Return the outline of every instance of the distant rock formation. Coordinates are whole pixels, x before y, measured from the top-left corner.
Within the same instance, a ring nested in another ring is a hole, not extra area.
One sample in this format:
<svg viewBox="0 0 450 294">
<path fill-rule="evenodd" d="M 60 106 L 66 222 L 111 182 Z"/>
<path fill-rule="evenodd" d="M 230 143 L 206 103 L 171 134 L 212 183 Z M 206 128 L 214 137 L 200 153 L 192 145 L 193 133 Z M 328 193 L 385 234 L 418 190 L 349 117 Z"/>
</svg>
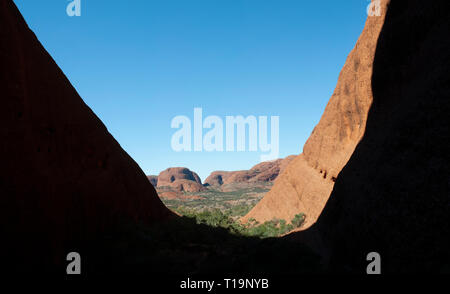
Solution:
<svg viewBox="0 0 450 294">
<path fill-rule="evenodd" d="M 259 163 L 249 170 L 233 171 L 216 171 L 211 173 L 206 179 L 204 185 L 196 173 L 184 167 L 175 167 L 169 168 L 163 171 L 157 176 L 147 176 L 148 180 L 157 188 L 158 193 L 161 198 L 170 199 L 194 199 L 188 196 L 185 192 L 189 193 L 202 192 L 210 190 L 220 190 L 224 192 L 229 192 L 254 187 L 262 187 L 267 189 L 267 184 L 273 182 L 276 178 L 296 156 L 289 156 L 283 159 Z"/>
<path fill-rule="evenodd" d="M 205 185 L 212 186 L 220 186 L 224 184 L 224 183 L 229 177 L 232 173 L 233 172 L 227 171 L 214 171 L 207 177 L 205 181 Z"/>
<path fill-rule="evenodd" d="M 167 169 L 163 171 L 158 175 L 157 184 L 157 188 L 164 187 L 169 187 L 174 190 L 180 192 L 197 192 L 205 190 L 202 184 L 200 177 L 194 172 L 184 167 L 173 167 Z"/>
<path fill-rule="evenodd" d="M 147 176 L 147 177 L 151 184 L 155 187 L 157 187 L 158 180 L 158 176 L 154 175 L 151 175 Z"/>
<path fill-rule="evenodd" d="M 283 159 L 279 159 L 272 161 L 263 162 L 254 166 L 250 170 L 232 171 L 216 171 L 211 173 L 205 181 L 205 184 L 216 187 L 224 185 L 239 183 L 273 182 L 278 176 L 296 156 L 289 156 Z"/>
<path fill-rule="evenodd" d="M 66 256 L 69 252 L 79 250 L 81 245 L 95 235 L 123 220 L 127 221 L 148 223 L 167 218 L 172 214 L 159 199 L 154 189 L 138 166 L 109 133 L 104 125 L 79 96 L 65 76 L 28 27 L 12 0 L 1 0 L 0 5 L 0 86 L 1 95 L 0 118 L 0 228 L 0 257 L 3 269 L 10 271 L 29 271 L 34 274 L 67 264 Z"/>
<path fill-rule="evenodd" d="M 250 217 L 262 222 L 276 218 L 290 220 L 299 212 L 307 214 L 304 229 L 314 223 L 321 212 L 332 190 L 339 173 L 348 161 L 358 143 L 364 134 L 368 112 L 373 99 L 371 82 L 374 58 L 378 37 L 384 22 L 387 0 L 381 0 L 381 15 L 368 18 L 364 29 L 355 47 L 350 54 L 340 74 L 336 88 L 328 103 L 321 119 L 304 146 L 303 153 L 295 158 L 277 180 L 271 190 L 241 221 L 246 222 Z"/>
</svg>

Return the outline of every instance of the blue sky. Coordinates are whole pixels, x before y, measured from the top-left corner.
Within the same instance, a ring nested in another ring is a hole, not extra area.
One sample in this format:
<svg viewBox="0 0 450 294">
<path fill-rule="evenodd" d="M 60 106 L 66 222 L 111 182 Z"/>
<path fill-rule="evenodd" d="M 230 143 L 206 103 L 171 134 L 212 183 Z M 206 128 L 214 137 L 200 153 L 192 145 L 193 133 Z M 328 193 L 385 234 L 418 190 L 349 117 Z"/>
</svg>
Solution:
<svg viewBox="0 0 450 294">
<path fill-rule="evenodd" d="M 132 1 L 82 0 L 81 17 L 69 17 L 66 13 L 67 0 L 14 0 L 30 27 L 67 76 L 84 100 L 100 118 L 125 150 L 137 161 L 146 174 L 156 174 L 168 167 L 185 166 L 198 173 L 203 180 L 211 171 L 247 169 L 259 162 L 261 152 L 174 152 L 171 147 L 171 138 L 176 130 L 171 128 L 171 120 L 177 115 L 185 115 L 193 119 L 193 107 L 202 107 L 204 116 L 213 115 L 224 117 L 228 115 L 280 116 L 280 157 L 301 153 L 304 143 L 319 120 L 336 84 L 339 73 L 364 26 L 368 1 L 362 0 L 330 1 L 276 0 L 141 0 Z"/>
</svg>

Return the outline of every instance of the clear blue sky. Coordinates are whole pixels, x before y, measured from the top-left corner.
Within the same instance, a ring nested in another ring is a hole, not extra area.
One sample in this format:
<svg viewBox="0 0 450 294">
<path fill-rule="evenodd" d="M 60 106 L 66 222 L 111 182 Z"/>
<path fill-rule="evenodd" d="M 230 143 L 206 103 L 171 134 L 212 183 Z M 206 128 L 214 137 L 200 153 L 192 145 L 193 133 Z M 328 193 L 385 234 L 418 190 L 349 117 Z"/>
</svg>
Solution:
<svg viewBox="0 0 450 294">
<path fill-rule="evenodd" d="M 203 107 L 204 116 L 213 115 L 224 117 L 228 115 L 278 115 L 280 119 L 280 157 L 301 153 L 303 145 L 318 121 L 334 89 L 340 71 L 364 26 L 368 0 L 322 1 L 285 0 L 140 0 L 132 1 L 82 0 L 82 16 L 70 18 L 66 13 L 67 0 L 14 0 L 30 27 L 67 76 L 84 100 L 100 118 L 125 150 L 137 161 L 146 174 L 156 174 L 168 167 L 185 166 L 198 173 L 203 180 L 212 170 L 230 170 L 247 169 L 259 162 L 261 152 L 174 152 L 171 147 L 171 137 L 175 131 L 170 125 L 172 118 L 178 115 L 193 117 L 193 107 Z"/>
</svg>

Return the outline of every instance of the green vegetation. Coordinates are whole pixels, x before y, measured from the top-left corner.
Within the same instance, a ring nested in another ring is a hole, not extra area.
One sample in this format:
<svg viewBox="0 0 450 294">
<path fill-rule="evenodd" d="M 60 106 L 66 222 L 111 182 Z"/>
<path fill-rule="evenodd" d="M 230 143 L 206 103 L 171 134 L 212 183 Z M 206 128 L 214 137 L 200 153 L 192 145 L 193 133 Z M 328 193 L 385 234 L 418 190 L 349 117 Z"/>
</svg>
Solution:
<svg viewBox="0 0 450 294">
<path fill-rule="evenodd" d="M 272 183 L 268 183 L 253 187 L 234 185 L 228 186 L 221 191 L 211 186 L 208 190 L 194 193 L 183 192 L 184 196 L 197 196 L 197 198 L 181 197 L 177 199 L 162 199 L 166 206 L 193 222 L 197 224 L 201 224 L 215 228 L 221 228 L 232 234 L 237 236 L 262 238 L 277 237 L 281 236 L 299 227 L 304 223 L 305 217 L 303 213 L 297 214 L 289 223 L 284 220 L 276 219 L 260 223 L 254 219 L 250 219 L 247 224 L 241 224 L 238 219 L 247 214 L 272 187 Z"/>
<path fill-rule="evenodd" d="M 259 202 L 272 186 L 272 183 L 260 183 L 259 186 L 253 187 L 234 185 L 230 185 L 226 187 L 226 191 L 219 190 L 211 186 L 208 190 L 199 192 L 181 192 L 186 196 L 196 196 L 200 198 L 196 199 L 190 199 L 189 197 L 176 199 L 166 199 L 162 198 L 162 200 L 167 207 L 174 210 L 181 206 L 200 212 L 204 210 L 219 209 L 223 211 L 231 210 L 231 217 L 240 217 L 244 215 Z"/>
<path fill-rule="evenodd" d="M 229 273 L 242 274 L 255 273 L 297 275 L 303 273 L 321 272 L 320 258 L 305 245 L 289 238 L 276 238 L 302 225 L 304 218 L 303 214 L 296 215 L 290 223 L 283 220 L 273 220 L 262 224 L 251 218 L 246 225 L 239 223 L 239 218 L 246 214 L 263 196 L 270 186 L 261 187 L 230 187 L 235 189 L 227 192 L 211 190 L 194 193 L 183 193 L 188 196 L 199 196 L 203 198 L 181 199 L 165 199 L 164 203 L 182 216 L 151 224 L 118 223 L 118 226 L 109 232 L 97 236 L 95 241 L 88 243 L 88 249 L 83 254 L 91 260 L 85 270 L 88 275 L 101 272 L 106 275 L 114 273 L 149 276 L 159 272 L 173 275 L 200 274 L 218 274 Z"/>
<path fill-rule="evenodd" d="M 298 275 L 306 273 L 316 273 L 323 272 L 319 257 L 307 246 L 290 238 L 268 238 L 256 236 L 246 236 L 239 233 L 230 233 L 235 228 L 243 229 L 219 211 L 198 213 L 195 218 L 186 216 L 178 217 L 169 220 L 148 225 L 131 223 L 125 220 L 107 232 L 99 234 L 84 247 L 80 249 L 88 262 L 84 269 L 87 276 L 104 275 L 108 277 L 115 274 L 148 277 L 156 274 L 185 276 L 195 274 L 219 274 L 232 273 L 236 275 L 246 275 L 250 273 L 256 273 L 266 275 Z M 256 235 L 275 235 L 272 223 L 250 232 Z M 283 226 L 283 221 L 278 221 L 279 226 Z"/>
<path fill-rule="evenodd" d="M 306 217 L 304 213 L 302 213 L 295 215 L 296 216 L 292 219 L 291 223 L 292 223 L 294 227 L 298 228 L 299 227 L 304 223 L 305 217 Z"/>
<path fill-rule="evenodd" d="M 100 273 L 106 276 L 113 274 L 151 276 L 157 274 L 186 276 L 192 274 L 216 274 L 233 273 L 237 275 L 245 275 L 252 273 L 279 275 L 298 275 L 304 273 L 317 273 L 323 271 L 319 257 L 309 248 L 293 238 L 276 238 L 301 226 L 305 218 L 304 214 L 296 215 L 290 223 L 283 220 L 276 220 L 260 223 L 252 218 L 245 224 L 240 224 L 239 219 L 248 213 L 270 188 L 271 184 L 262 184 L 257 187 L 238 185 L 223 187 L 219 190 L 213 187 L 207 190 L 196 193 L 179 193 L 180 198 L 161 199 L 167 206 L 181 215 L 162 222 L 155 222 L 151 224 L 137 224 L 124 220 L 117 223 L 117 227 L 97 236 L 84 247 L 80 249 L 88 262 L 85 268 L 85 273 L 92 276 Z M 171 190 L 159 189 L 163 192 Z"/>
<path fill-rule="evenodd" d="M 198 224 L 202 224 L 213 227 L 226 229 L 231 233 L 237 235 L 251 237 L 257 237 L 261 238 L 276 237 L 283 235 L 301 226 L 304 222 L 305 218 L 305 214 L 301 213 L 296 215 L 289 224 L 284 220 L 275 219 L 270 221 L 267 221 L 261 224 L 254 219 L 250 219 L 247 224 L 241 224 L 238 220 L 233 218 L 236 212 L 232 209 L 223 212 L 218 209 L 214 209 L 204 210 L 200 212 L 183 207 L 180 207 L 174 210 L 185 217 L 193 219 Z M 241 210 L 242 208 L 237 209 Z"/>
</svg>

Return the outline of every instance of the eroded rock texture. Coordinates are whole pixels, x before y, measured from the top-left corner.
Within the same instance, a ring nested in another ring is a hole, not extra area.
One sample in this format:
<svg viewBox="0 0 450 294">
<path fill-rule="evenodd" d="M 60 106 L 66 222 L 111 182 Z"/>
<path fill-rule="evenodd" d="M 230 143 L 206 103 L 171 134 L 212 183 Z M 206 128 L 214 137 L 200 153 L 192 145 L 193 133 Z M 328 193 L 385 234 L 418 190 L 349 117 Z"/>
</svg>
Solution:
<svg viewBox="0 0 450 294">
<path fill-rule="evenodd" d="M 328 203 L 313 229 L 320 232 L 323 241 L 330 249 L 329 256 L 331 264 L 338 270 L 344 269 L 357 273 L 364 273 L 367 265 L 366 255 L 373 250 L 381 254 L 382 272 L 450 272 L 449 250 L 450 246 L 450 175 L 449 171 L 450 129 L 450 2 L 443 0 L 428 1 L 410 0 L 392 0 L 377 45 L 374 61 L 372 82 L 373 94 L 373 103 L 368 116 L 365 134 L 348 163 L 339 176 Z"/>
<path fill-rule="evenodd" d="M 163 171 L 158 175 L 157 186 L 158 188 L 163 187 L 167 187 L 179 192 L 197 192 L 201 191 L 205 189 L 202 184 L 200 177 L 194 172 L 184 167 L 173 167 L 167 169 Z"/>
<path fill-rule="evenodd" d="M 247 183 L 249 184 L 261 182 L 263 183 L 270 182 L 274 181 L 278 176 L 288 165 L 295 157 L 291 155 L 285 158 L 275 160 L 271 161 L 262 162 L 254 166 L 250 170 L 230 171 L 214 171 L 206 178 L 205 183 L 206 184 L 217 187 L 219 186 L 236 184 L 243 183 Z"/>
<path fill-rule="evenodd" d="M 381 9 L 381 16 L 368 17 L 363 31 L 355 47 L 349 55 L 345 64 L 340 74 L 336 88 L 326 107 L 321 119 L 304 146 L 303 153 L 296 158 L 277 179 L 273 188 L 243 219 L 244 222 L 252 217 L 261 222 L 277 218 L 289 221 L 298 213 L 302 212 L 306 214 L 305 228 L 314 223 L 321 212 L 332 190 L 339 173 L 348 161 L 356 146 L 365 132 L 367 116 L 373 98 L 371 81 L 377 40 L 383 25 L 388 1 L 380 1 Z"/>
</svg>

